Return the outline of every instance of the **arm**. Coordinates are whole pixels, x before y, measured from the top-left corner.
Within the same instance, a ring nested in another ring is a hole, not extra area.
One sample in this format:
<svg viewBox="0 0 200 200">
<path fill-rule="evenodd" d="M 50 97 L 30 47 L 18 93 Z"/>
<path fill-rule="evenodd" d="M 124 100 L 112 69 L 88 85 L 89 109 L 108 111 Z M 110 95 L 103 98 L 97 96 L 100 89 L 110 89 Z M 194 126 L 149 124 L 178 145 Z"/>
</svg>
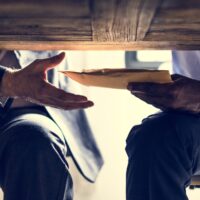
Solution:
<svg viewBox="0 0 200 200">
<path fill-rule="evenodd" d="M 199 81 L 192 79 L 179 75 L 172 75 L 173 83 L 166 84 L 144 83 L 130 83 L 128 87 L 132 94 L 149 104 L 150 104 L 162 110 L 174 110 L 187 112 L 196 114 L 200 114 L 200 81 Z"/>
<path fill-rule="evenodd" d="M 47 59 L 36 60 L 25 68 L 19 70 L 5 69 L 5 72 L 1 82 L 0 91 L 0 95 L 9 97 L 26 99 L 31 102 L 36 103 L 40 105 L 46 105 L 62 109 L 71 109 L 86 108 L 91 106 L 94 104 L 90 101 L 88 101 L 86 97 L 69 93 L 55 87 L 49 83 L 48 83 L 46 75 L 47 70 L 51 69 L 60 63 L 64 58 L 66 54 L 62 53 L 58 55 Z"/>
</svg>

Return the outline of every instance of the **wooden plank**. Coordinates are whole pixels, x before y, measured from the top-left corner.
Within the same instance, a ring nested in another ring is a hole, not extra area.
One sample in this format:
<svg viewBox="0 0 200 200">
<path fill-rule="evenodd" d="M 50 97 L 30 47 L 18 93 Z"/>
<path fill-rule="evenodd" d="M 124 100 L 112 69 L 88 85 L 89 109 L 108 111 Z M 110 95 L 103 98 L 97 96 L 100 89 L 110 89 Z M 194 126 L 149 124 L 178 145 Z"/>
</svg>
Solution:
<svg viewBox="0 0 200 200">
<path fill-rule="evenodd" d="M 23 18 L 18 18 L 20 19 L 12 18 L 0 18 L 0 26 L 6 27 L 9 28 L 9 27 L 14 28 L 14 27 L 18 28 L 22 27 L 20 28 L 32 27 L 37 28 L 37 26 L 40 26 L 48 28 L 60 28 L 67 29 L 65 28 L 73 29 L 77 29 L 78 31 L 85 30 L 89 30 L 89 28 L 91 28 L 90 22 L 91 23 L 90 19 L 86 18 L 85 19 L 77 18 L 76 19 L 70 18 L 55 18 L 51 19 L 47 18 L 29 18 L 31 19 Z"/>
<path fill-rule="evenodd" d="M 12 1 L 8 3 L 0 3 L 0 36 L 1 40 L 10 41 L 51 41 L 92 41 L 91 21 L 90 12 L 88 5 L 88 0 L 78 1 L 67 0 L 65 1 L 58 0 L 59 3 L 56 6 L 55 3 L 50 2 L 47 7 L 46 1 L 42 1 L 42 3 L 31 3 L 33 2 L 24 3 L 20 0 L 21 1 L 17 4 Z"/>
<path fill-rule="evenodd" d="M 140 11 L 140 7 L 142 2 L 141 0 L 132 0 L 134 1 L 126 0 L 121 0 L 116 4 L 114 20 L 113 21 L 112 31 L 113 33 L 113 41 L 125 41 L 129 42 L 134 41 L 136 40 L 136 36 L 138 17 Z"/>
<path fill-rule="evenodd" d="M 115 1 L 116 0 L 112 0 L 108 1 L 103 0 L 101 1 L 91 1 L 91 5 L 90 5 L 92 17 L 92 27 L 93 41 L 110 41 L 113 39 L 112 34 L 112 27 L 114 12 L 113 8 Z"/>
<path fill-rule="evenodd" d="M 182 8 L 178 8 L 174 7 L 176 8 L 169 8 L 161 9 L 158 13 L 154 19 L 149 31 L 146 37 L 145 36 L 145 41 L 179 41 L 198 41 L 200 46 L 200 8 L 190 8 L 186 9 Z"/>
<path fill-rule="evenodd" d="M 165 34 L 170 32 L 174 32 L 175 34 L 180 33 L 180 34 L 184 32 L 190 34 L 195 34 L 199 33 L 200 29 L 200 23 L 193 23 L 195 22 L 189 23 L 188 22 L 183 24 L 182 23 L 178 23 L 174 24 L 173 23 L 169 24 L 163 24 L 162 26 L 159 24 L 155 24 L 155 25 L 151 27 L 151 32 L 157 32 L 159 35 L 160 31 L 161 31 L 165 33 Z M 172 36 L 166 36 L 167 38 Z"/>
<path fill-rule="evenodd" d="M 7 50 L 16 50 L 14 49 L 23 50 L 76 50 L 128 50 L 126 51 L 133 50 L 167 50 L 171 49 L 182 50 L 199 50 L 199 42 L 193 41 L 161 41 L 157 42 L 153 41 L 149 41 L 123 42 L 89 42 L 83 41 L 79 42 L 75 41 L 64 41 L 60 40 L 58 41 L 54 41 L 50 39 L 49 41 L 43 41 L 45 40 L 39 41 L 25 41 L 21 40 L 17 41 L 16 40 L 12 41 L 1 41 L 0 44 L 0 49 Z"/>
<path fill-rule="evenodd" d="M 170 2 L 163 4 L 156 13 L 159 0 L 57 0 L 56 2 L 52 0 L 47 4 L 47 0 L 34 0 L 21 0 L 0 0 L 0 49 L 33 49 L 37 50 L 58 49 L 80 49 L 84 50 L 93 49 L 119 49 L 126 50 L 149 49 L 200 49 L 200 11 L 199 0 L 163 0 Z"/>
<path fill-rule="evenodd" d="M 136 40 L 141 41 L 144 39 L 151 25 L 151 23 L 161 2 L 161 0 L 145 0 L 143 3 L 140 13 L 138 21 L 137 31 L 137 35 Z"/>
<path fill-rule="evenodd" d="M 164 0 L 162 6 L 162 8 L 186 8 L 186 9 L 191 8 L 199 7 L 200 1 L 198 0 Z"/>
<path fill-rule="evenodd" d="M 185 24 L 183 23 L 200 22 L 200 8 L 190 8 L 184 9 L 186 8 L 167 8 L 159 11 L 154 19 L 154 21 L 152 25 L 157 24 L 172 23 L 176 24 L 180 23 Z"/>
<path fill-rule="evenodd" d="M 75 42 L 80 41 L 84 41 L 91 42 L 88 38 L 91 36 L 75 35 L 70 34 L 68 35 L 62 35 L 64 34 L 58 35 L 44 35 L 40 34 L 36 35 L 27 34 L 21 35 L 23 34 L 18 35 L 12 34 L 13 35 L 9 35 L 5 34 L 7 35 L 0 35 L 0 43 L 7 42 L 7 43 L 14 42 L 21 44 L 28 42 L 28 41 L 34 45 L 38 43 L 36 42 L 42 42 L 45 44 L 52 41 L 51 45 L 53 42 L 60 41 L 60 42 L 67 41 L 73 41 Z"/>
<path fill-rule="evenodd" d="M 196 41 L 199 46 L 199 50 L 200 48 L 200 31 L 193 32 L 189 31 L 177 31 L 177 33 L 173 30 L 169 31 L 161 32 L 151 32 L 146 36 L 145 41 L 152 41 L 157 42 L 164 41 L 168 42 L 182 41 L 183 44 L 185 42 Z M 190 37 L 191 36 L 193 37 Z"/>
<path fill-rule="evenodd" d="M 72 1 L 74 0 L 59 1 L 55 0 L 57 1 L 50 2 L 46 0 L 47 1 L 36 2 L 38 1 L 27 1 L 23 2 L 22 0 L 18 0 L 17 3 L 13 0 L 11 2 L 7 1 L 3 2 L 0 0 L 0 17 L 2 17 L 13 18 L 13 17 L 17 18 L 21 17 L 25 18 L 35 17 L 39 18 L 48 17 L 52 18 L 67 17 L 90 17 L 90 11 L 88 5 L 88 1 L 90 0 L 82 0 L 76 1 L 78 0 Z"/>
<path fill-rule="evenodd" d="M 90 19 L 84 18 L 86 19 L 75 18 L 77 19 L 65 18 L 54 19 L 44 18 L 29 18 L 31 19 L 23 18 L 12 18 L 6 19 L 8 18 L 0 18 L 0 35 L 8 35 L 9 37 L 12 35 L 41 35 L 45 36 L 60 35 L 71 37 L 70 40 L 82 40 L 82 38 L 84 38 L 88 41 L 92 41 L 91 30 L 91 23 Z"/>
<path fill-rule="evenodd" d="M 93 37 L 93 41 L 100 41 L 98 42 L 107 41 L 119 41 L 123 42 L 128 41 L 135 41 L 136 39 L 136 30 L 138 18 L 139 10 L 142 0 L 109 0 L 111 1 L 106 0 L 102 0 L 100 1 L 93 1 L 92 6 L 91 4 L 92 16 L 92 23 Z"/>
</svg>

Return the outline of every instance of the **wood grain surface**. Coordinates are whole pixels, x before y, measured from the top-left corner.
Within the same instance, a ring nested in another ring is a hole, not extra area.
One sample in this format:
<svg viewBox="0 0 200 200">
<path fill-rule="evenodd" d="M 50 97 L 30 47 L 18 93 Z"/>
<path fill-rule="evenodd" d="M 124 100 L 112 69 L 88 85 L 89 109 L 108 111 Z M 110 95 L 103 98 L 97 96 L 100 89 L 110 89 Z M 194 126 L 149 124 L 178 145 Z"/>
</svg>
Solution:
<svg viewBox="0 0 200 200">
<path fill-rule="evenodd" d="M 16 1 L 12 0 L 0 0 L 0 49 L 33 49 L 37 50 L 72 49 L 76 50 L 109 49 L 135 50 L 140 49 L 200 49 L 200 0 L 104 0 L 59 0 L 55 1 L 51 0 L 20 0 Z"/>
</svg>

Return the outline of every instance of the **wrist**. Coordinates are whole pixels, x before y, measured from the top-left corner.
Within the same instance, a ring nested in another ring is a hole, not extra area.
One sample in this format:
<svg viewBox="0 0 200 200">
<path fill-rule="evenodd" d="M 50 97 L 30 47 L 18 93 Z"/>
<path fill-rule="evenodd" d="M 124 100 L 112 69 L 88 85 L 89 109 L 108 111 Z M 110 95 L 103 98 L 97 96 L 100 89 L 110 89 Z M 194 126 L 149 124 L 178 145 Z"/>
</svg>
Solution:
<svg viewBox="0 0 200 200">
<path fill-rule="evenodd" d="M 17 84 L 15 80 L 16 74 L 16 72 L 19 70 L 15 70 L 8 68 L 7 68 L 2 79 L 1 86 L 1 92 L 2 96 L 12 97 L 16 97 L 17 95 L 17 90 L 16 92 L 17 86 L 16 88 Z"/>
</svg>

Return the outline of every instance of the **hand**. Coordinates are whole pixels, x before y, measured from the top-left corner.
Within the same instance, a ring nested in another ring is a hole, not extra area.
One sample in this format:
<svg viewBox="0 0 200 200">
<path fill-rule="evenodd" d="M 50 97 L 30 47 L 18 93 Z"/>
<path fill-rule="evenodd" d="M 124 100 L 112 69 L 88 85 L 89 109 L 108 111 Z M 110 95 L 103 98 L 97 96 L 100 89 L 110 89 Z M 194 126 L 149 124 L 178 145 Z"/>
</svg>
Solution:
<svg viewBox="0 0 200 200">
<path fill-rule="evenodd" d="M 154 106 L 162 110 L 173 110 L 184 111 L 192 113 L 199 114 L 200 112 L 200 81 L 195 80 L 179 75 L 172 75 L 172 79 L 173 81 L 174 82 L 165 84 L 149 83 L 129 83 L 128 88 L 131 92 L 134 95 L 145 102 Z"/>
<path fill-rule="evenodd" d="M 86 108 L 92 106 L 94 102 L 88 101 L 86 97 L 69 93 L 55 87 L 47 81 L 47 71 L 52 68 L 59 64 L 64 58 L 66 54 L 62 53 L 58 55 L 50 58 L 44 59 L 40 59 L 36 60 L 25 68 L 18 70 L 7 70 L 4 75 L 1 86 L 1 93 L 6 96 L 25 99 L 31 102 L 41 105 L 45 105 L 54 107 L 62 109 L 71 109 Z"/>
</svg>

